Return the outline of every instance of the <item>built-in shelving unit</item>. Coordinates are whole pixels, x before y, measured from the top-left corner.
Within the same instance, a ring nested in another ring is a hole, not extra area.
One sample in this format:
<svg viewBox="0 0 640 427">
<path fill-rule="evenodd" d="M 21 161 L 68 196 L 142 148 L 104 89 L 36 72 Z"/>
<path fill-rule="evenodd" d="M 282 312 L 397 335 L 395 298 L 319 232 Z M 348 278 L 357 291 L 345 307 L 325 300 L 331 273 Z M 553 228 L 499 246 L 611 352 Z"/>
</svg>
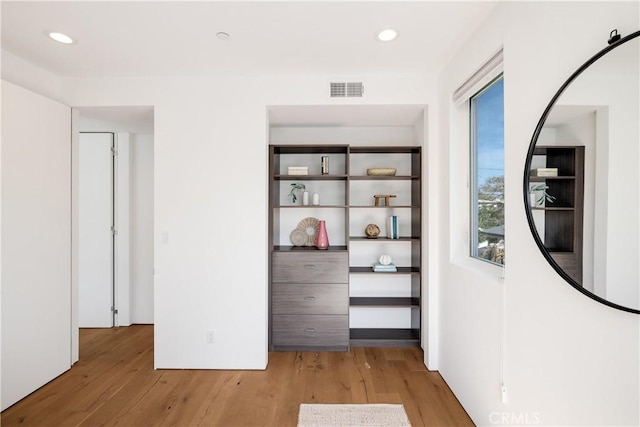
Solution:
<svg viewBox="0 0 640 427">
<path fill-rule="evenodd" d="M 416 346 L 420 345 L 421 301 L 421 148 L 416 146 L 276 145 L 270 147 L 270 290 L 270 346 L 272 350 L 305 349 L 322 349 L 339 350 L 354 346 Z M 331 223 L 330 246 L 326 251 L 307 246 L 293 246 L 288 240 L 289 233 L 304 216 L 326 219 L 327 227 Z M 308 188 L 320 188 L 321 205 L 316 206 L 302 206 L 300 201 L 294 203 L 286 197 L 292 182 L 301 182 Z M 390 255 L 397 268 L 396 272 L 374 272 L 373 265 L 382 254 Z M 399 218 L 399 237 L 391 240 L 386 233 L 386 220 L 391 214 Z M 386 176 L 367 175 L 367 168 L 390 167 L 397 169 L 396 175 Z M 310 175 L 293 176 L 286 174 L 287 168 L 294 165 L 308 165 Z M 374 206 L 375 194 L 394 194 L 389 206 Z M 363 231 L 369 223 L 377 223 L 382 233 L 376 238 L 368 238 Z M 330 174 L 319 174 L 321 156 L 330 156 Z"/>
</svg>

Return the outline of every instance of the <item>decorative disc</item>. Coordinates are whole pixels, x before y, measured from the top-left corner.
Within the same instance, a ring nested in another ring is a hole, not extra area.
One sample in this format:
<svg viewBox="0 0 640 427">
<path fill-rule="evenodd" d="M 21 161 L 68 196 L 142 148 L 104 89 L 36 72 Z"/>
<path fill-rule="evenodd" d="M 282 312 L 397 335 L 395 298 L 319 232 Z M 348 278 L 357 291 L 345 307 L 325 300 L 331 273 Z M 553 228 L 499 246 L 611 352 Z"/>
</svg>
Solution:
<svg viewBox="0 0 640 427">
<path fill-rule="evenodd" d="M 298 230 L 304 233 L 306 240 L 303 246 L 315 246 L 319 227 L 319 220 L 313 217 L 307 217 L 302 220 L 298 223 L 297 230 Z"/>
<path fill-rule="evenodd" d="M 307 237 L 303 231 L 296 229 L 292 231 L 290 235 L 290 239 L 291 243 L 295 246 L 304 246 L 307 240 Z"/>
</svg>

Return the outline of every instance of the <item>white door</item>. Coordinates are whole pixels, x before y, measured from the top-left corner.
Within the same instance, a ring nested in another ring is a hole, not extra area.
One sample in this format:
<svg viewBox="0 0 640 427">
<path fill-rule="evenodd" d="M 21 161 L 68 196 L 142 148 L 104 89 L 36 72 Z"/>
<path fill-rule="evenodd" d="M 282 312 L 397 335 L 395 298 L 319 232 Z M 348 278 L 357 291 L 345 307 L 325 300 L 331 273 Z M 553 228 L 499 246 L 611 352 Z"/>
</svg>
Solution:
<svg viewBox="0 0 640 427">
<path fill-rule="evenodd" d="M 112 149 L 114 142 L 113 133 L 79 133 L 79 168 L 78 183 L 79 187 L 78 242 L 78 311 L 79 327 L 112 327 L 114 319 L 112 310 L 114 298 L 114 290 L 113 271 L 114 259 L 112 226 L 113 222 L 113 166 Z"/>
<path fill-rule="evenodd" d="M 71 131 L 70 124 L 71 112 L 69 107 L 6 81 L 1 80 L 1 133 L 2 145 L 1 166 L 1 279 L 1 352 L 0 411 L 5 409 L 69 369 L 71 364 L 71 299 L 71 208 Z"/>
</svg>

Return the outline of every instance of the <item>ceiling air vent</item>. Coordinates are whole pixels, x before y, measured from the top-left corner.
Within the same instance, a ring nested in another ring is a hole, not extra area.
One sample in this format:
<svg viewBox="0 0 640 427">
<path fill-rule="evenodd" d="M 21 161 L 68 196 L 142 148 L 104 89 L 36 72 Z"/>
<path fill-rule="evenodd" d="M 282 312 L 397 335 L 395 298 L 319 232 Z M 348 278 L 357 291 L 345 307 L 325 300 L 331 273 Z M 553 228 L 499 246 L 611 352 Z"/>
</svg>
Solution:
<svg viewBox="0 0 640 427">
<path fill-rule="evenodd" d="M 335 97 L 362 97 L 364 93 L 364 86 L 362 82 L 330 82 L 330 97 L 334 98 Z"/>
</svg>

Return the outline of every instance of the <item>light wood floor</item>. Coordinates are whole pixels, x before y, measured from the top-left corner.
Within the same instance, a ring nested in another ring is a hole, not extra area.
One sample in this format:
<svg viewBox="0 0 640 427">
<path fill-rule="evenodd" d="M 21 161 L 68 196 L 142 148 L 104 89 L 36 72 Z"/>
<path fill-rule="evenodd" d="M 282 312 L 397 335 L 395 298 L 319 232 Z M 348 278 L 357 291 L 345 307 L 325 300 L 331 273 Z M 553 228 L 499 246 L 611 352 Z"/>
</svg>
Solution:
<svg viewBox="0 0 640 427">
<path fill-rule="evenodd" d="M 422 363 L 422 350 L 414 348 L 354 348 L 349 352 L 270 352 L 268 369 L 260 371 L 182 370 L 153 370 L 153 326 L 134 326 L 125 328 L 101 329 L 84 329 L 80 331 L 80 361 L 67 372 L 3 412 L 1 418 L 1 426 L 93 426 L 104 425 L 139 426 L 296 426 L 299 403 L 402 403 L 413 426 L 464 426 L 474 425 L 439 374 L 427 371 Z"/>
</svg>

